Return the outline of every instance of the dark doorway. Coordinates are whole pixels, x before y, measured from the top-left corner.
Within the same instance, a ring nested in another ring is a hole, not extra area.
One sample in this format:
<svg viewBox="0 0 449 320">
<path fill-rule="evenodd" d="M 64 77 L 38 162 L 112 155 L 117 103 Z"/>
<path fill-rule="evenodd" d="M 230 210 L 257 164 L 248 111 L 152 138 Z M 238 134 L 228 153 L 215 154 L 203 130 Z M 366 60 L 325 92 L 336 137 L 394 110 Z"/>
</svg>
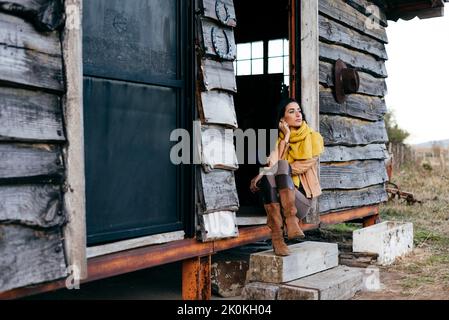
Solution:
<svg viewBox="0 0 449 320">
<path fill-rule="evenodd" d="M 235 66 L 238 92 L 235 98 L 236 110 L 239 128 L 243 130 L 252 129 L 273 129 L 277 128 L 275 121 L 278 105 L 283 96 L 289 96 L 288 87 L 290 82 L 289 41 L 289 0 L 273 1 L 256 1 L 234 0 L 236 10 L 237 24 L 235 36 L 237 45 L 237 59 Z M 238 213 L 240 216 L 257 215 L 264 215 L 264 210 L 259 198 L 250 192 L 249 187 L 251 179 L 257 175 L 263 159 L 258 159 L 258 164 L 241 164 L 236 173 L 236 180 L 241 208 Z"/>
<path fill-rule="evenodd" d="M 183 173 L 180 167 L 170 162 L 170 133 L 177 128 L 184 128 L 190 120 L 185 114 L 188 85 L 185 61 L 187 56 L 186 43 L 188 36 L 187 1 L 175 0 L 89 0 L 83 2 L 84 91 L 87 230 L 88 245 L 96 244 L 179 230 L 183 229 L 184 214 L 189 208 L 181 206 L 183 191 Z"/>
</svg>

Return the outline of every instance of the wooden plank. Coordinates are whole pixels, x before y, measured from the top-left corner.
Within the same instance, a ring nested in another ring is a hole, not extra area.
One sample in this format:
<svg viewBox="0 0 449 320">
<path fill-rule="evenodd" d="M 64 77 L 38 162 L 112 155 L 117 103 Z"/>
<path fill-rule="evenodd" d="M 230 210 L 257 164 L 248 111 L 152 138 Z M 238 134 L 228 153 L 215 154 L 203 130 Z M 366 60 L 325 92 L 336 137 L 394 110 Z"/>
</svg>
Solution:
<svg viewBox="0 0 449 320">
<path fill-rule="evenodd" d="M 12 88 L 0 87 L 0 108 L 2 115 L 0 118 L 0 141 L 16 140 L 29 141 L 65 141 L 63 126 L 61 102 L 58 96 L 41 92 Z"/>
<path fill-rule="evenodd" d="M 386 78 L 388 75 L 385 64 L 383 60 L 378 60 L 374 57 L 368 54 L 353 50 L 351 50 L 341 46 L 328 44 L 320 41 L 319 49 L 320 59 L 329 62 L 333 64 L 339 59 L 343 60 L 347 64 L 357 69 L 368 73 L 377 77 Z"/>
<path fill-rule="evenodd" d="M 300 74 L 301 80 L 301 105 L 305 113 L 309 125 L 315 130 L 319 130 L 319 87 L 316 85 L 319 81 L 319 53 L 318 40 L 319 36 L 318 31 L 318 0 L 314 0 L 312 1 L 301 1 L 301 6 L 300 10 L 301 18 L 300 22 L 301 26 L 301 66 Z"/>
<path fill-rule="evenodd" d="M 197 257 L 183 261 L 182 270 L 182 300 L 211 300 L 211 255 L 209 255 L 205 257 Z"/>
<path fill-rule="evenodd" d="M 9 290 L 27 285 L 37 284 L 62 278 L 66 275 L 66 266 L 64 256 L 62 240 L 59 229 L 52 229 L 44 231 L 40 231 L 26 227 L 17 225 L 0 225 L 0 288 L 0 292 Z"/>
<path fill-rule="evenodd" d="M 324 141 L 326 146 L 343 145 L 348 146 L 365 145 L 375 143 L 386 143 L 388 139 L 387 133 L 384 121 L 372 122 L 364 121 L 359 119 L 337 116 L 321 115 L 321 134 L 323 135 Z"/>
<path fill-rule="evenodd" d="M 203 80 L 205 89 L 209 91 L 215 89 L 228 91 L 232 93 L 237 93 L 237 86 L 234 71 L 233 63 L 228 61 L 224 62 L 221 62 L 210 59 L 201 59 L 201 68 Z"/>
<path fill-rule="evenodd" d="M 233 61 L 236 59 L 236 47 L 234 33 L 233 29 L 221 26 L 219 24 L 209 20 L 204 19 L 200 19 L 202 34 L 202 42 L 203 50 L 205 55 L 213 57 L 217 59 Z"/>
<path fill-rule="evenodd" d="M 201 215 L 199 217 L 199 223 L 201 230 L 201 240 L 204 242 L 208 242 L 217 240 L 222 239 L 238 237 L 239 234 L 238 231 L 235 212 L 222 211 L 224 212 L 217 212 Z"/>
<path fill-rule="evenodd" d="M 62 176 L 64 168 L 63 169 L 62 155 L 59 147 L 50 145 L 32 145 L 10 144 L 0 144 L 0 183 L 3 179 L 26 178 L 33 178 L 55 176 Z"/>
<path fill-rule="evenodd" d="M 0 46 L 0 81 L 2 81 L 56 91 L 60 92 L 64 90 L 63 75 L 62 60 L 60 56 L 55 56 L 24 48 L 14 47 L 14 42 L 7 38 L 5 43 Z"/>
<path fill-rule="evenodd" d="M 387 87 L 386 83 L 385 78 L 377 78 L 365 72 L 359 71 L 360 85 L 357 93 L 369 95 L 382 97 L 387 94 Z M 323 61 L 320 61 L 320 71 L 319 69 L 320 77 L 320 83 L 326 87 L 334 87 L 334 65 Z"/>
<path fill-rule="evenodd" d="M 328 190 L 323 192 L 319 199 L 319 203 L 320 213 L 324 213 L 332 211 L 337 211 L 346 210 L 350 208 L 359 207 L 381 203 L 389 200 L 384 185 L 377 185 L 375 186 L 357 190 L 351 190 L 347 191 L 343 190 Z"/>
<path fill-rule="evenodd" d="M 366 16 L 371 18 L 373 24 L 375 23 L 379 24 L 384 27 L 388 27 L 388 23 L 386 14 L 384 10 L 380 7 L 371 1 L 367 0 L 344 0 L 347 4 Z"/>
<path fill-rule="evenodd" d="M 185 239 L 185 231 L 176 231 L 167 233 L 159 234 L 121 241 L 111 243 L 87 248 L 87 258 L 91 258 L 127 250 L 142 247 L 153 245 L 162 244 Z"/>
<path fill-rule="evenodd" d="M 201 160 L 206 172 L 210 172 L 215 169 L 236 170 L 239 168 L 238 162 L 234 145 L 234 139 L 233 130 L 217 126 L 202 126 L 201 131 L 201 138 L 202 142 L 201 151 Z"/>
<path fill-rule="evenodd" d="M 23 185 L 19 186 L 0 186 L 0 223 L 5 224 L 14 223 L 33 227 L 46 228 L 61 226 L 66 222 L 66 218 L 62 210 L 62 192 L 60 186 L 44 185 Z"/>
<path fill-rule="evenodd" d="M 320 121 L 319 88 L 317 84 L 319 83 L 319 49 L 318 4 L 319 0 L 313 0 L 311 1 L 300 1 L 299 13 L 300 17 L 299 26 L 300 33 L 301 67 L 299 75 L 301 87 L 301 92 L 296 94 L 301 97 L 301 105 L 310 126 L 316 131 L 320 131 Z M 313 207 L 309 213 L 305 218 L 305 223 L 314 224 L 318 223 L 318 204 L 316 201 Z M 319 166 L 317 165 L 318 177 L 319 175 Z"/>
<path fill-rule="evenodd" d="M 201 92 L 199 100 L 199 111 L 201 119 L 203 124 L 217 124 L 222 125 L 233 128 L 237 128 L 238 127 L 233 95 L 226 92 L 214 91 L 208 91 L 204 92 Z"/>
<path fill-rule="evenodd" d="M 367 160 L 365 161 L 356 161 L 345 163 L 321 164 L 321 171 L 320 182 L 323 190 L 336 189 L 360 189 L 379 184 L 385 183 L 388 179 L 385 166 L 385 162 L 382 160 Z"/>
<path fill-rule="evenodd" d="M 336 20 L 345 25 L 355 29 L 380 41 L 384 43 L 388 43 L 388 39 L 386 29 L 382 27 L 378 28 L 373 28 L 369 25 L 369 21 L 366 16 L 342 1 L 328 0 L 319 0 L 319 9 L 321 13 L 327 16 Z"/>
<path fill-rule="evenodd" d="M 9 0 L 0 2 L 0 12 L 4 12 L 8 14 L 17 16 L 33 24 L 36 29 L 40 31 L 53 31 L 61 27 L 64 22 L 64 10 L 62 0 Z"/>
<path fill-rule="evenodd" d="M 362 34 L 355 30 L 342 25 L 339 23 L 320 15 L 319 18 L 319 32 L 320 40 L 322 41 L 347 47 L 351 49 L 355 49 L 372 55 L 380 59 L 388 60 L 388 57 L 384 43 L 375 40 L 368 36 Z"/>
<path fill-rule="evenodd" d="M 64 229 L 65 247 L 68 264 L 77 272 L 80 279 L 87 278 L 86 235 L 85 183 L 84 148 L 83 97 L 82 30 L 81 26 L 82 0 L 65 0 L 65 11 L 68 23 L 63 33 L 63 51 L 65 67 L 67 74 L 66 85 L 67 89 L 63 104 L 68 143 L 65 149 L 66 181 L 67 191 L 64 195 L 64 212 L 68 216 L 69 222 Z"/>
<path fill-rule="evenodd" d="M 205 173 L 202 169 L 198 170 L 199 180 L 199 193 L 201 204 L 201 210 L 200 214 L 205 214 L 222 211 L 238 211 L 239 207 L 239 201 L 236 186 L 234 174 L 232 171 L 220 170 L 215 170 L 209 173 Z"/>
<path fill-rule="evenodd" d="M 231 27 L 236 27 L 237 22 L 233 0 L 201 0 L 200 3 L 204 16 Z M 218 16 L 216 15 L 218 11 Z"/>
<path fill-rule="evenodd" d="M 0 43 L 7 43 L 11 46 L 31 50 L 52 56 L 58 57 L 62 58 L 62 52 L 60 36 L 58 32 L 50 32 L 42 33 L 35 30 L 32 25 L 19 18 L 5 14 L 0 13 Z"/>
<path fill-rule="evenodd" d="M 378 121 L 383 120 L 387 110 L 385 100 L 378 97 L 365 96 L 365 95 L 352 94 L 348 95 L 346 100 L 344 103 L 340 104 L 335 100 L 334 93 L 329 89 L 322 88 L 320 92 L 320 110 L 321 114 L 331 114 L 349 116 L 371 121 Z"/>
<path fill-rule="evenodd" d="M 388 152 L 385 144 L 372 144 L 365 146 L 360 146 L 352 147 L 340 146 L 326 147 L 323 154 L 319 157 L 321 162 L 343 162 L 355 160 L 368 160 L 377 159 L 382 160 L 388 158 Z"/>
</svg>

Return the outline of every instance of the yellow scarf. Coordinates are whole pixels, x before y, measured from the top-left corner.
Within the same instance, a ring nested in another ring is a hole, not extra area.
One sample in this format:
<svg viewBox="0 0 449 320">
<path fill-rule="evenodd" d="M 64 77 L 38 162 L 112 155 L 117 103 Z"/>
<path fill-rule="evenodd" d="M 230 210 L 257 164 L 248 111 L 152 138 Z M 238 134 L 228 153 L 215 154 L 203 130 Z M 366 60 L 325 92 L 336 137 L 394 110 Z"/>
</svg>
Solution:
<svg viewBox="0 0 449 320">
<path fill-rule="evenodd" d="M 290 131 L 289 148 L 287 158 L 286 160 L 291 164 L 293 162 L 297 160 L 304 160 L 319 156 L 324 150 L 324 142 L 321 134 L 315 131 L 309 127 L 304 120 L 300 128 L 291 128 Z M 299 187 L 300 183 L 300 179 L 298 175 L 293 175 L 292 178 L 295 185 Z M 279 131 L 279 137 L 277 141 L 277 145 L 285 137 L 282 131 Z"/>
</svg>

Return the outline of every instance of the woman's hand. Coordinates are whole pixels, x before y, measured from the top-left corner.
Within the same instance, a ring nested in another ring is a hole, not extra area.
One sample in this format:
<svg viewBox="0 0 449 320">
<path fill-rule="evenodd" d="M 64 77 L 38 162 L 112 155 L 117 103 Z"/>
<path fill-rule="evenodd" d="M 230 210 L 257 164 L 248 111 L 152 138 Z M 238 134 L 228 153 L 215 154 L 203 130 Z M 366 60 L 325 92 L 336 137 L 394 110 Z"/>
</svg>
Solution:
<svg viewBox="0 0 449 320">
<path fill-rule="evenodd" d="M 250 188 L 251 192 L 255 193 L 259 191 L 260 190 L 258 186 L 257 185 L 257 184 L 263 176 L 263 175 L 260 174 L 258 175 L 254 178 L 251 181 Z"/>
<path fill-rule="evenodd" d="M 281 130 L 283 132 L 284 136 L 284 140 L 289 141 L 290 134 L 290 130 L 289 126 L 285 120 L 283 119 L 281 119 L 279 123 L 279 130 Z"/>
</svg>

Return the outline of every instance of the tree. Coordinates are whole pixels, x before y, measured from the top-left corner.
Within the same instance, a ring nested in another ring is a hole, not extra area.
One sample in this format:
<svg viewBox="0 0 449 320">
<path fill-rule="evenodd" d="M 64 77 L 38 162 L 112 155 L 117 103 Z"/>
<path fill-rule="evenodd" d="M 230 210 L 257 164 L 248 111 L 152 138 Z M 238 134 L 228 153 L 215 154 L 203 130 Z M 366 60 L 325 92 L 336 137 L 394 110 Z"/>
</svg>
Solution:
<svg viewBox="0 0 449 320">
<path fill-rule="evenodd" d="M 389 139 L 389 142 L 397 144 L 398 143 L 404 143 L 404 142 L 410 135 L 410 133 L 403 129 L 399 128 L 399 127 L 396 121 L 393 111 L 388 111 L 386 114 L 384 119 L 385 121 L 386 126 Z"/>
</svg>

